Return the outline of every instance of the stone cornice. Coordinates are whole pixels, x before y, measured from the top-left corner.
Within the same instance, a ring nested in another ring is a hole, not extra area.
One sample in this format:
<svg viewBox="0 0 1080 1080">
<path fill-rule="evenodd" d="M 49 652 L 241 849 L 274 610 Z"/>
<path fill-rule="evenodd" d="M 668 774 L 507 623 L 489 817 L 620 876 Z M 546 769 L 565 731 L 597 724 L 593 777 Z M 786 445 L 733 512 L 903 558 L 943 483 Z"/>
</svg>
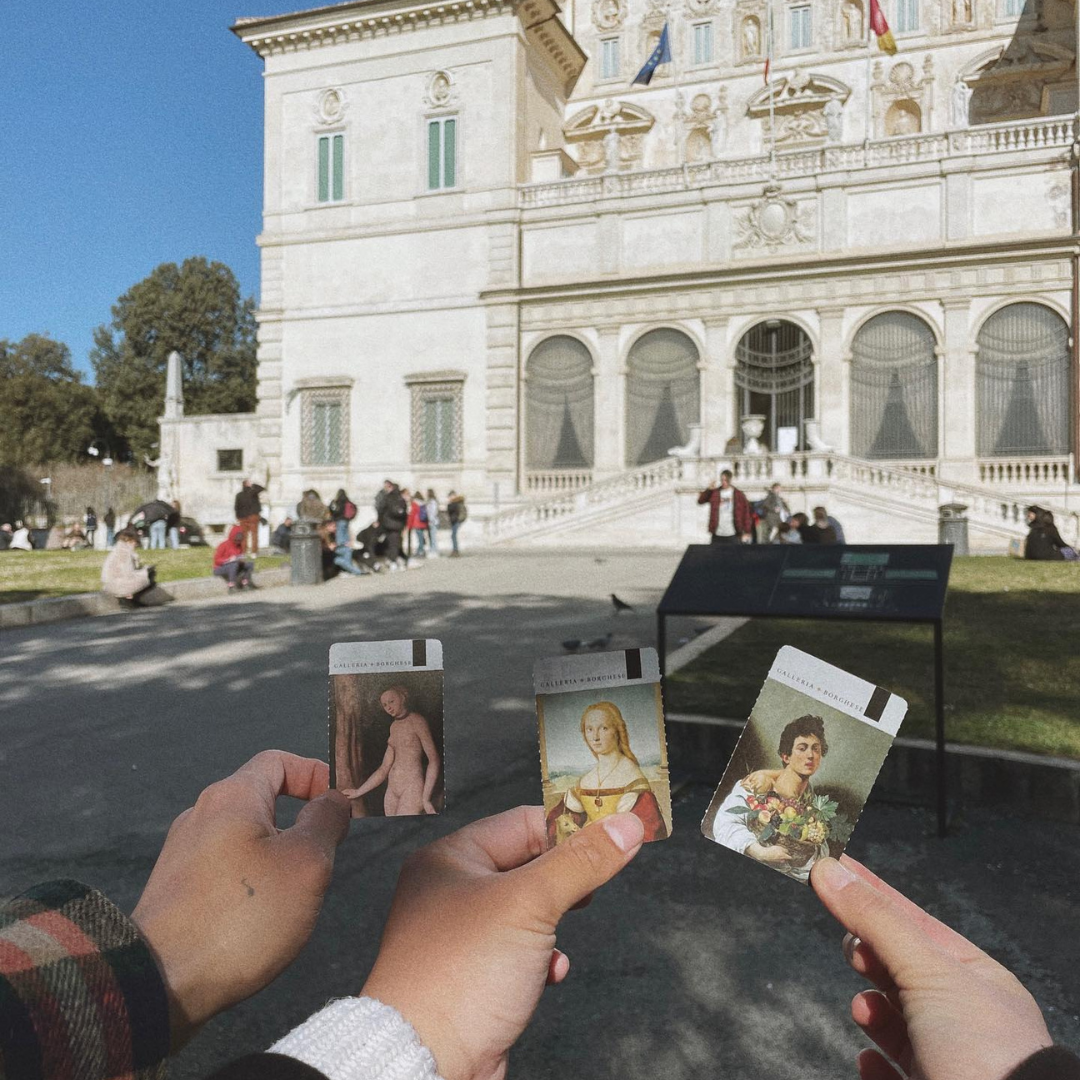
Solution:
<svg viewBox="0 0 1080 1080">
<path fill-rule="evenodd" d="M 1080 247 L 1072 238 L 1050 237 L 1040 240 L 1003 240 L 878 253 L 856 252 L 796 259 L 790 256 L 716 269 L 576 281 L 572 283 L 485 290 L 478 295 L 483 304 L 588 300 L 665 292 L 677 289 L 761 285 L 782 286 L 784 282 L 813 278 L 850 278 L 855 270 L 861 278 L 883 273 L 968 270 L 982 266 L 1058 256 L 1070 259 L 1080 257 Z M 1024 282 L 1026 291 L 1043 291 L 1069 284 L 1065 278 L 1060 282 Z M 830 301 L 822 299 L 812 306 L 830 306 Z M 1018 283 L 1000 288 L 1017 290 Z"/>
<path fill-rule="evenodd" d="M 401 2 L 397 0 L 360 0 L 278 16 L 238 19 L 231 30 L 262 58 L 365 39 L 394 35 L 430 26 L 469 21 L 516 11 L 529 39 L 549 61 L 558 73 L 568 92 L 584 67 L 586 56 L 558 18 L 559 7 L 555 0 L 441 0 L 431 3 Z"/>
</svg>

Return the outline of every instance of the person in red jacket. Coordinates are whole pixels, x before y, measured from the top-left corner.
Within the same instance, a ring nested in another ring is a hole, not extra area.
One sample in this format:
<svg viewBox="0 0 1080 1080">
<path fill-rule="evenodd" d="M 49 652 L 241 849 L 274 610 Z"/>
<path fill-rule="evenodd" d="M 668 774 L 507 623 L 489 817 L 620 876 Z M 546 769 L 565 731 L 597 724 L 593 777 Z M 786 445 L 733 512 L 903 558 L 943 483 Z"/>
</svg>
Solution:
<svg viewBox="0 0 1080 1080">
<path fill-rule="evenodd" d="M 245 558 L 245 549 L 244 545 L 245 531 L 242 525 L 234 525 L 226 538 L 215 550 L 213 566 L 213 575 L 226 578 L 228 591 L 234 592 L 243 587 L 256 588 L 252 578 L 254 566 L 253 562 Z"/>
<path fill-rule="evenodd" d="M 733 472 L 725 470 L 721 473 L 719 484 L 713 482 L 699 495 L 698 505 L 708 503 L 710 507 L 708 528 L 712 543 L 748 543 L 752 540 L 753 516 L 749 503 L 743 492 L 732 485 Z"/>
</svg>

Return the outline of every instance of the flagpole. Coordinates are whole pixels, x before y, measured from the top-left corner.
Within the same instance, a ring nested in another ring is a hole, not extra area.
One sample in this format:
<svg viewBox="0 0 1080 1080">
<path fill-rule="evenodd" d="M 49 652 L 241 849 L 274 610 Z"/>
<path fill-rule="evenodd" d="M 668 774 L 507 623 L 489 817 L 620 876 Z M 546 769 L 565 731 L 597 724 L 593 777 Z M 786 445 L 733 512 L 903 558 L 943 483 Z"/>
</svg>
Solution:
<svg viewBox="0 0 1080 1080">
<path fill-rule="evenodd" d="M 770 139 L 770 172 L 771 180 L 775 183 L 777 175 L 776 156 L 775 102 L 772 90 L 773 68 L 772 62 L 773 56 L 773 0 L 767 0 L 766 12 L 767 16 L 767 69 L 769 73 L 767 84 L 769 95 Z"/>
<path fill-rule="evenodd" d="M 872 133 L 872 100 L 871 91 L 874 36 L 872 14 L 868 3 L 867 18 L 867 43 L 865 89 L 865 111 L 864 148 L 864 164 L 867 162 L 868 148 Z"/>
</svg>

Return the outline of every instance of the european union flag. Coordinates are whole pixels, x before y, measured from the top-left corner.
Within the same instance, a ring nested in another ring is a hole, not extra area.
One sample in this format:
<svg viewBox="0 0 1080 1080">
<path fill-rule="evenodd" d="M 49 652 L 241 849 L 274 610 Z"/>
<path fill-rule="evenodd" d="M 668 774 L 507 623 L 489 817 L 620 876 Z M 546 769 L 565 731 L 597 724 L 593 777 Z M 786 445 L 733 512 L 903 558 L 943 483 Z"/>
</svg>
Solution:
<svg viewBox="0 0 1080 1080">
<path fill-rule="evenodd" d="M 659 65 L 671 62 L 672 57 L 670 48 L 668 26 L 665 21 L 661 34 L 659 42 L 646 62 L 634 79 L 632 85 L 649 85 L 655 71 Z"/>
</svg>

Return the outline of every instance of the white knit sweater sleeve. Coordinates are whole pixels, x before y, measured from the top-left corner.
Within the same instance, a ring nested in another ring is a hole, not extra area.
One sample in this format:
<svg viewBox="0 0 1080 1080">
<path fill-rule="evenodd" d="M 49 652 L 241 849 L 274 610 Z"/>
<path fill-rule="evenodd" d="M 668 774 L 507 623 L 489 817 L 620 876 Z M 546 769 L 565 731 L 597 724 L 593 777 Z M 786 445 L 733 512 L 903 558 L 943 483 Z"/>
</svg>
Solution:
<svg viewBox="0 0 1080 1080">
<path fill-rule="evenodd" d="M 332 1001 L 269 1048 L 271 1052 L 290 1056 L 319 1070 L 330 1080 L 440 1080 L 434 1059 L 409 1023 L 395 1009 L 371 998 L 355 997 Z"/>
</svg>

